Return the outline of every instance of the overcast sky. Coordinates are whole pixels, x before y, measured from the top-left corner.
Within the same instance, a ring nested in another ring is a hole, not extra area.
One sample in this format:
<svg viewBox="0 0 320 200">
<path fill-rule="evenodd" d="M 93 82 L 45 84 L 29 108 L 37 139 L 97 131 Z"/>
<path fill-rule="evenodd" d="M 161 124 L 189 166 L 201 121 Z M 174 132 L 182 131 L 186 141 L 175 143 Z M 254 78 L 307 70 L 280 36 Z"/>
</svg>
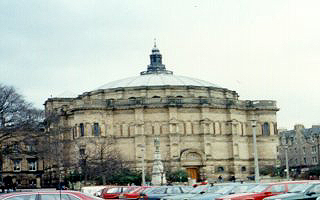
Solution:
<svg viewBox="0 0 320 200">
<path fill-rule="evenodd" d="M 176 74 L 199 78 L 238 92 L 241 100 L 276 100 L 280 110 L 277 115 L 279 127 L 292 129 L 294 124 L 301 123 L 308 127 L 320 123 L 320 94 L 319 90 L 320 46 L 320 0 L 210 0 L 126 0 L 86 0 L 0 0 L 0 83 L 13 86 L 40 109 L 47 98 L 69 91 L 78 94 L 95 89 L 111 81 L 140 74 L 149 63 L 149 57 L 154 37 L 163 56 L 163 61 L 167 68 Z"/>
</svg>

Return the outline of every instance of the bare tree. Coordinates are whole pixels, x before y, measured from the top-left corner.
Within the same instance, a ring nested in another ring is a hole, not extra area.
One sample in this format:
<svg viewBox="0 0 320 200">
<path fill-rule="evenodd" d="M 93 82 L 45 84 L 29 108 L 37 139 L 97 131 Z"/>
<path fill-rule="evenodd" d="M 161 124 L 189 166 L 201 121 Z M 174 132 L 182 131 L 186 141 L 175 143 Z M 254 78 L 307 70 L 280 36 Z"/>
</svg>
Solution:
<svg viewBox="0 0 320 200">
<path fill-rule="evenodd" d="M 1 168 L 4 159 L 15 159 L 22 156 L 28 155 L 29 160 L 30 158 L 37 159 L 37 155 L 35 146 L 38 144 L 38 140 L 43 128 L 42 122 L 43 118 L 43 111 L 34 107 L 31 103 L 26 102 L 22 95 L 19 94 L 14 87 L 4 85 L 0 83 L 0 163 Z"/>
<path fill-rule="evenodd" d="M 88 180 L 95 181 L 100 177 L 103 185 L 110 181 L 110 177 L 112 177 L 116 174 L 121 172 L 120 171 L 129 167 L 125 161 L 123 160 L 119 151 L 116 147 L 114 139 L 111 137 L 92 137 L 88 138 L 79 138 L 75 140 L 76 152 L 78 149 L 78 167 L 84 177 L 85 185 Z"/>
<path fill-rule="evenodd" d="M 59 126 L 59 124 L 63 119 L 64 117 L 63 113 L 57 112 L 50 112 L 52 113 L 47 113 L 46 118 L 44 121 L 45 130 L 41 136 L 41 144 L 39 144 L 39 151 L 37 152 L 45 161 L 45 167 L 44 165 L 45 170 L 46 180 L 45 180 L 47 185 L 55 185 L 60 182 L 62 182 L 63 178 L 66 174 L 67 170 L 72 167 L 73 167 L 69 157 L 67 151 L 71 142 L 68 138 L 64 138 L 65 133 L 70 132 L 70 128 L 66 127 Z"/>
<path fill-rule="evenodd" d="M 31 104 L 26 102 L 22 96 L 16 91 L 14 87 L 4 85 L 0 84 L 0 127 L 1 131 L 14 131 L 18 129 L 35 128 L 34 123 L 40 121 L 38 120 L 43 118 L 40 110 L 34 108 Z"/>
</svg>

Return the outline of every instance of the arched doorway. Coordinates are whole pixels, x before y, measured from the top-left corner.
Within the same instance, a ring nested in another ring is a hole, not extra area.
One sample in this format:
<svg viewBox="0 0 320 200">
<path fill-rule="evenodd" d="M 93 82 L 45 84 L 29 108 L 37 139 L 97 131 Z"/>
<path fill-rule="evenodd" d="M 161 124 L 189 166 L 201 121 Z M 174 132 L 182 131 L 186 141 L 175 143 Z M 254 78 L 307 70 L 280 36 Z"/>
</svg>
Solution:
<svg viewBox="0 0 320 200">
<path fill-rule="evenodd" d="M 188 176 L 188 178 L 190 178 L 196 181 L 200 181 L 203 177 L 201 177 L 201 168 L 204 167 L 204 163 L 203 162 L 204 158 L 204 154 L 200 151 L 196 149 L 187 149 L 183 151 L 182 150 L 180 160 L 181 158 L 181 166 L 185 168 L 187 172 Z"/>
</svg>

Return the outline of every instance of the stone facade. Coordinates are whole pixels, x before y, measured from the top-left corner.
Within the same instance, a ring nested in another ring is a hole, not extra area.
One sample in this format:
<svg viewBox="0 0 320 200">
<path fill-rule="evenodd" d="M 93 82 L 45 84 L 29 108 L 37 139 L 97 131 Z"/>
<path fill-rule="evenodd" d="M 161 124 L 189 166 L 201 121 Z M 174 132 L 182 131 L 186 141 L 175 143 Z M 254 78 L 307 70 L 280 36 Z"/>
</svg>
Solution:
<svg viewBox="0 0 320 200">
<path fill-rule="evenodd" d="M 293 130 L 287 130 L 279 131 L 279 141 L 278 154 L 278 158 L 282 167 L 285 167 L 286 163 L 285 153 L 285 149 L 287 148 L 288 154 L 288 163 L 290 168 L 298 169 L 297 174 L 303 168 L 311 167 L 319 164 L 319 156 L 320 134 L 320 126 L 315 125 L 310 128 L 306 128 L 302 125 L 298 124 L 299 125 L 295 125 Z"/>
<path fill-rule="evenodd" d="M 64 139 L 72 141 L 68 150 L 70 154 L 76 155 L 79 150 L 73 143 L 86 138 L 98 138 L 104 140 L 114 139 L 113 145 L 118 148 L 125 159 L 131 163 L 134 168 L 141 169 L 141 154 L 145 151 L 144 155 L 147 171 L 151 172 L 155 148 L 153 142 L 155 137 L 160 137 L 161 155 L 165 167 L 173 169 L 186 168 L 189 174 L 196 173 L 196 179 L 216 178 L 220 175 L 227 176 L 245 177 L 253 173 L 253 152 L 252 129 L 250 120 L 254 117 L 257 121 L 257 138 L 259 161 L 260 166 L 267 165 L 274 165 L 276 157 L 276 147 L 278 143 L 276 113 L 278 109 L 275 101 L 264 100 L 260 101 L 239 100 L 237 92 L 223 88 L 210 86 L 186 85 L 142 85 L 100 89 L 84 93 L 74 98 L 49 98 L 45 103 L 45 109 L 47 116 L 54 112 L 59 113 L 62 117 L 58 125 L 64 127 L 69 131 L 64 132 Z M 159 51 L 152 49 L 151 60 L 148 70 L 140 75 L 153 77 L 162 76 L 169 78 L 173 75 L 164 68 L 149 67 L 162 60 L 153 60 L 152 55 L 158 55 Z"/>
<path fill-rule="evenodd" d="M 12 179 L 13 183 L 17 183 L 18 187 L 27 188 L 40 188 L 42 184 L 42 176 L 44 172 L 43 165 L 43 159 L 38 155 L 37 148 L 37 144 L 36 140 L 30 138 L 31 133 L 14 133 L 12 137 L 2 142 L 1 149 L 2 154 L 1 155 L 1 172 L 2 180 L 6 179 L 6 177 L 10 177 Z"/>
</svg>

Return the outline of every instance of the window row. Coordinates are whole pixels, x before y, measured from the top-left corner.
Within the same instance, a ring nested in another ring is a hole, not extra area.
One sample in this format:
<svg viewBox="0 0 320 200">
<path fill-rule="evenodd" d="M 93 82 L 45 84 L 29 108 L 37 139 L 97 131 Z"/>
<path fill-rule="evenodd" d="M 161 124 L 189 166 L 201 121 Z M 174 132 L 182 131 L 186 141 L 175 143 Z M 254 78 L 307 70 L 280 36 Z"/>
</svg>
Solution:
<svg viewBox="0 0 320 200">
<path fill-rule="evenodd" d="M 73 139 L 77 137 L 84 137 L 86 132 L 86 128 L 84 123 L 80 123 L 79 126 L 77 125 L 72 129 Z M 91 125 L 91 129 L 92 131 L 91 136 L 97 136 L 97 137 L 101 135 L 101 126 L 100 128 L 99 123 L 94 123 Z"/>
<path fill-rule="evenodd" d="M 217 171 L 216 169 L 217 172 L 221 172 L 221 173 L 225 171 L 225 170 L 223 166 L 221 166 L 217 167 Z M 244 166 L 241 166 L 240 169 L 241 172 L 246 172 L 247 170 L 248 169 Z"/>
<path fill-rule="evenodd" d="M 22 160 L 20 159 L 15 159 L 17 160 L 13 160 L 13 171 L 18 172 L 20 172 L 22 170 L 21 167 Z M 28 166 L 27 164 L 28 169 L 26 170 L 31 171 L 36 171 L 37 169 L 37 161 L 35 160 L 28 160 Z"/>
<path fill-rule="evenodd" d="M 227 127 L 227 123 L 216 122 L 212 122 L 209 124 L 201 124 L 200 122 L 196 123 L 190 122 L 184 122 L 177 124 L 174 130 L 180 133 L 191 134 L 195 134 L 203 132 L 207 133 L 220 134 L 226 131 L 231 131 Z M 81 123 L 74 126 L 72 132 L 73 138 L 79 137 L 90 136 L 97 136 L 95 137 L 101 136 L 101 128 L 99 123 L 88 124 L 86 123 Z M 144 127 L 144 132 L 152 134 L 160 134 L 164 133 L 169 132 L 169 125 L 165 124 L 158 124 L 146 123 Z M 115 132 L 120 136 L 129 136 L 133 133 L 135 133 L 134 127 L 130 125 L 126 124 L 116 124 L 114 127 Z M 261 125 L 262 136 L 270 136 L 270 123 L 266 122 Z M 247 125 L 243 123 L 240 123 L 239 126 L 238 134 L 242 135 L 246 134 Z M 276 124 L 273 124 L 273 126 L 276 130 Z"/>
<path fill-rule="evenodd" d="M 2 151 L 8 153 L 17 153 L 22 151 L 25 152 L 31 153 L 36 151 L 36 145 L 35 143 L 25 144 L 20 143 L 20 144 L 17 142 L 9 144 L 4 144 L 2 148 Z"/>
</svg>

